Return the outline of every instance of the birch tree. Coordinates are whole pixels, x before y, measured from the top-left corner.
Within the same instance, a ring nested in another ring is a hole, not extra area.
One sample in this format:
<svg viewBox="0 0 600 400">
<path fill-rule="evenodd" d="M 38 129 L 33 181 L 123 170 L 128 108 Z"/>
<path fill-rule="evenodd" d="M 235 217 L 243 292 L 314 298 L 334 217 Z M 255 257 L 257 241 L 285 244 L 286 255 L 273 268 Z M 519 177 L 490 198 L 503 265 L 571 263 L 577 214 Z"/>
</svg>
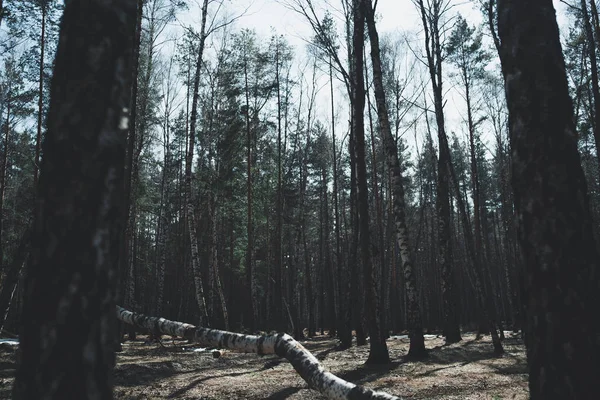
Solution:
<svg viewBox="0 0 600 400">
<path fill-rule="evenodd" d="M 392 177 L 393 209 L 396 240 L 400 251 L 407 301 L 408 322 L 410 337 L 409 357 L 417 359 L 422 358 L 426 355 L 418 297 L 416 278 L 413 268 L 413 255 L 410 247 L 405 212 L 406 207 L 403 180 L 398 153 L 398 146 L 392 134 L 383 83 L 379 38 L 375 22 L 375 11 L 370 0 L 364 0 L 364 4 L 371 47 L 371 57 L 375 90 L 375 95 L 380 127 L 380 132 L 385 145 L 387 163 Z"/>
</svg>

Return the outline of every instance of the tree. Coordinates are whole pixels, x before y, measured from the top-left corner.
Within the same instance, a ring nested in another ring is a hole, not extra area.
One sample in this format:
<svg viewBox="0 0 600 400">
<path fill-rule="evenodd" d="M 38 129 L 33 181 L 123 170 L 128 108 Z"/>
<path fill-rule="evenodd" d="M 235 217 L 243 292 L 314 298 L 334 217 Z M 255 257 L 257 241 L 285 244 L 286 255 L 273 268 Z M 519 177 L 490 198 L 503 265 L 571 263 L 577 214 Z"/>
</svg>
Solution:
<svg viewBox="0 0 600 400">
<path fill-rule="evenodd" d="M 299 343 L 290 336 L 283 333 L 258 336 L 241 334 L 194 326 L 189 324 L 133 313 L 117 305 L 116 314 L 120 320 L 138 327 L 166 334 L 179 336 L 211 347 L 216 346 L 236 351 L 261 355 L 274 354 L 288 360 L 301 377 L 313 388 L 319 391 L 328 398 L 346 400 L 399 400 L 398 397 L 382 392 L 377 392 L 351 383 L 337 377 L 324 369 L 317 359 Z"/>
<path fill-rule="evenodd" d="M 112 342 L 115 317 L 112 297 L 113 267 L 117 263 L 124 158 L 130 90 L 131 64 L 136 7 L 134 0 L 109 3 L 96 1 L 68 3 L 61 23 L 61 40 L 56 58 L 43 159 L 33 233 L 33 249 L 26 279 L 23 326 L 21 337 L 21 360 L 17 370 L 14 391 L 14 399 L 112 398 L 112 370 L 115 360 Z"/>
<path fill-rule="evenodd" d="M 409 242 L 405 211 L 406 206 L 402 172 L 398 155 L 398 146 L 392 134 L 383 83 L 379 42 L 379 38 L 375 23 L 374 10 L 370 0 L 364 0 L 364 5 L 366 12 L 366 18 L 371 46 L 371 56 L 376 100 L 381 134 L 385 144 L 387 163 L 392 176 L 393 207 L 394 219 L 396 230 L 396 238 L 401 257 L 407 301 L 407 310 L 410 335 L 409 357 L 417 359 L 426 355 L 418 297 L 416 279 L 413 269 L 413 257 Z"/>
<path fill-rule="evenodd" d="M 353 0 L 353 67 L 353 76 L 352 85 L 353 101 L 352 126 L 355 140 L 354 149 L 356 160 L 357 182 L 358 194 L 357 198 L 358 218 L 358 224 L 360 235 L 360 248 L 361 262 L 363 266 L 363 277 L 366 294 L 368 326 L 370 338 L 370 350 L 367 364 L 383 364 L 389 362 L 389 356 L 385 338 L 380 326 L 381 312 L 378 296 L 376 276 L 371 252 L 368 204 L 367 179 L 364 131 L 364 113 L 365 99 L 363 54 L 364 48 L 365 3 L 361 0 Z"/>
<path fill-rule="evenodd" d="M 587 187 L 577 148 L 577 134 L 574 124 L 572 103 L 569 95 L 564 62 L 554 8 L 551 1 L 505 0 L 498 2 L 498 30 L 501 43 L 500 52 L 509 112 L 509 128 L 512 151 L 513 185 L 520 243 L 525 265 L 525 307 L 527 322 L 525 339 L 529 369 L 530 394 L 532 399 L 555 398 L 589 398 L 600 390 L 600 344 L 597 337 L 600 325 L 597 307 L 600 302 L 598 270 L 599 255 L 594 239 Z"/>
<path fill-rule="evenodd" d="M 186 209 L 187 223 L 190 241 L 191 256 L 195 287 L 196 299 L 200 312 L 200 325 L 209 324 L 208 315 L 202 280 L 202 274 L 199 255 L 193 198 L 192 183 L 192 166 L 194 154 L 197 121 L 198 113 L 198 106 L 200 78 L 203 60 L 204 49 L 207 36 L 206 26 L 208 7 L 208 0 L 204 0 L 202 4 L 202 17 L 201 28 L 197 50 L 197 57 L 195 67 L 192 96 L 192 104 L 188 141 L 188 147 L 186 151 L 185 174 Z"/>
<path fill-rule="evenodd" d="M 438 223 L 439 251 L 439 262 L 442 273 L 442 292 L 444 315 L 444 334 L 447 344 L 455 343 L 461 340 L 455 283 L 454 265 L 450 236 L 451 229 L 450 222 L 450 196 L 449 192 L 450 180 L 449 166 L 451 161 L 450 157 L 443 110 L 442 37 L 440 32 L 443 15 L 447 12 L 449 5 L 448 0 L 433 0 L 426 9 L 423 0 L 414 0 L 420 13 L 425 34 L 425 44 L 427 60 L 427 64 L 434 96 L 434 105 L 439 145 L 439 155 L 437 163 L 437 177 L 436 204 Z"/>
<path fill-rule="evenodd" d="M 475 33 L 475 28 L 470 27 L 464 18 L 459 15 L 454 28 L 447 42 L 446 49 L 449 60 L 457 69 L 467 110 L 467 126 L 469 137 L 471 184 L 473 207 L 473 233 L 474 239 L 472 245 L 469 240 L 467 245 L 472 247 L 471 251 L 475 269 L 474 278 L 475 284 L 480 281 L 483 286 L 483 290 L 487 289 L 486 299 L 495 298 L 492 281 L 489 277 L 489 264 L 490 260 L 486 260 L 483 241 L 485 232 L 482 231 L 485 220 L 484 208 L 485 198 L 482 192 L 476 150 L 479 140 L 477 129 L 483 119 L 476 120 L 477 103 L 475 95 L 476 86 L 484 78 L 485 68 L 489 62 L 491 57 L 482 45 L 482 33 Z M 497 312 L 489 304 L 487 312 L 493 315 Z M 496 337 L 494 326 L 491 332 L 497 346 L 499 341 Z M 483 325 L 487 323 L 484 316 Z M 469 229 L 465 223 L 465 229 Z"/>
</svg>

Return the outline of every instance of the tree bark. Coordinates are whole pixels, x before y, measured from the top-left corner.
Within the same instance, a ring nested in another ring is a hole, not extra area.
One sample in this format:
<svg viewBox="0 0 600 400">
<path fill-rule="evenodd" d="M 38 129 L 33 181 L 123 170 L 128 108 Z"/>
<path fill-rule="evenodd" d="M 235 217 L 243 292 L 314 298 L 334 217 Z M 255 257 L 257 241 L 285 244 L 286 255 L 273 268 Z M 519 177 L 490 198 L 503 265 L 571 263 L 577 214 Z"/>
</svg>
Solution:
<svg viewBox="0 0 600 400">
<path fill-rule="evenodd" d="M 2 160 L 0 164 L 0 272 L 4 267 L 4 247 L 3 243 L 4 223 L 4 201 L 6 189 L 6 181 L 8 162 L 8 151 L 10 135 L 11 90 L 9 89 L 7 93 L 7 106 L 6 127 L 4 139 L 4 149 L 2 156 Z"/>
<path fill-rule="evenodd" d="M 590 69 L 593 100 L 593 121 L 592 125 L 596 148 L 598 153 L 600 153 L 600 88 L 599 83 L 596 50 L 597 43 L 596 43 L 588 9 L 586 0 L 581 0 L 581 9 L 584 28 L 586 35 L 588 55 L 590 63 Z M 600 158 L 598 158 L 598 162 L 600 162 Z M 598 166 L 600 172 L 600 164 Z"/>
<path fill-rule="evenodd" d="M 133 163 L 136 139 L 137 111 L 139 56 L 141 41 L 141 33 L 143 6 L 143 0 L 137 0 L 137 8 L 136 23 L 133 31 L 134 39 L 134 46 L 132 58 L 131 99 L 129 107 L 129 123 L 126 148 L 126 157 L 124 167 L 124 182 L 123 186 L 124 196 L 124 204 L 122 217 L 124 226 L 122 233 L 123 236 L 120 241 L 118 266 L 117 271 L 119 278 L 117 282 L 116 295 L 116 300 L 125 302 L 126 305 L 130 303 L 128 297 L 131 292 L 129 285 L 130 257 L 132 238 L 134 233 L 130 221 Z M 122 336 L 120 330 L 116 333 L 119 340 L 117 346 L 117 350 L 121 351 L 120 342 Z M 133 304 L 128 305 L 133 308 Z"/>
<path fill-rule="evenodd" d="M 366 12 L 366 20 L 368 28 L 371 46 L 371 56 L 373 72 L 373 80 L 381 134 L 385 144 L 387 164 L 390 171 L 392 180 L 393 206 L 396 240 L 400 252 L 407 300 L 407 309 L 410 344 L 408 356 L 412 358 L 421 358 L 426 356 L 421 317 L 418 300 L 416 277 L 413 271 L 413 257 L 410 245 L 405 213 L 406 206 L 404 195 L 403 178 L 399 161 L 397 144 L 392 134 L 389 120 L 383 83 L 378 32 L 377 33 L 371 0 L 364 0 Z"/>
<path fill-rule="evenodd" d="M 451 241 L 450 209 L 449 176 L 448 166 L 450 165 L 449 153 L 444 150 L 444 145 L 447 141 L 443 108 L 441 39 L 439 29 L 439 20 L 441 16 L 441 2 L 437 0 L 433 1 L 431 15 L 428 15 L 423 0 L 418 0 L 418 5 L 421 15 L 425 36 L 425 42 L 427 61 L 434 97 L 435 116 L 438 129 L 439 153 L 437 164 L 437 188 L 436 203 L 438 223 L 439 251 L 439 262 L 442 273 L 442 282 L 441 286 L 444 309 L 444 333 L 446 344 L 456 343 L 461 340 L 457 302 L 457 295 L 455 287 L 455 275 Z"/>
<path fill-rule="evenodd" d="M 218 215 L 218 205 L 216 195 L 212 194 L 209 200 L 209 211 L 211 226 L 211 260 L 210 260 L 213 279 L 220 305 L 224 324 L 226 330 L 229 330 L 229 317 L 228 310 L 221 282 L 219 270 L 218 243 L 218 231 L 217 227 Z"/>
<path fill-rule="evenodd" d="M 256 329 L 258 322 L 258 307 L 256 303 L 256 291 L 254 263 L 254 237 L 253 214 L 253 192 L 252 165 L 253 153 L 252 155 L 253 142 L 250 115 L 249 85 L 248 78 L 248 65 L 247 54 L 244 54 L 244 73 L 245 109 L 246 147 L 247 157 L 246 163 L 247 181 L 247 235 L 246 262 L 246 282 L 249 296 L 247 305 L 250 309 L 252 317 L 249 325 L 252 331 Z"/>
<path fill-rule="evenodd" d="M 196 66 L 193 85 L 192 105 L 190 117 L 189 142 L 186 154 L 185 182 L 187 223 L 190 242 L 191 259 L 195 288 L 195 295 L 200 313 L 200 324 L 208 324 L 208 312 L 204 292 L 197 239 L 194 205 L 192 182 L 192 166 L 193 162 L 198 108 L 200 77 L 203 60 L 203 54 L 206 38 L 206 25 L 208 4 L 208 0 L 204 0 L 202 7 L 202 20 L 201 25 L 200 40 L 197 52 Z"/>
<path fill-rule="evenodd" d="M 600 344 L 598 340 L 600 292 L 598 273 L 599 254 L 595 243 L 586 182 L 577 148 L 577 138 L 555 11 L 551 1 L 501 0 L 498 4 L 498 22 L 501 45 L 500 53 L 509 111 L 509 128 L 512 151 L 513 185 L 520 243 L 525 267 L 525 304 L 527 323 L 525 339 L 529 369 L 530 395 L 533 400 L 552 398 L 594 398 L 600 390 Z"/>
<path fill-rule="evenodd" d="M 23 399 L 112 398 L 112 370 L 115 362 L 113 333 L 115 318 L 112 288 L 114 284 L 113 266 L 117 263 L 121 225 L 122 189 L 129 102 L 134 25 L 136 18 L 136 2 L 132 0 L 68 2 L 64 10 L 51 90 L 51 98 L 35 215 L 31 260 L 25 281 L 22 327 L 20 339 L 21 360 L 16 372 L 13 399 Z"/>
<path fill-rule="evenodd" d="M 43 82 L 45 61 L 44 63 L 45 51 L 45 41 L 46 21 L 48 4 L 46 0 L 43 0 L 39 3 L 42 15 L 40 39 L 39 87 L 38 88 L 38 104 L 37 127 L 35 151 L 33 188 L 37 190 L 40 162 L 40 153 L 42 137 L 43 109 L 43 92 L 44 86 Z"/>
<path fill-rule="evenodd" d="M 31 229 L 28 227 L 22 235 L 20 242 L 10 266 L 9 267 L 5 274 L 0 291 L 0 332 L 2 332 L 3 327 L 9 312 L 12 300 L 22 271 L 28 257 L 31 238 Z"/>
<path fill-rule="evenodd" d="M 367 400 L 374 399 L 400 400 L 395 396 L 381 392 L 377 392 L 348 382 L 326 371 L 316 358 L 298 342 L 288 335 L 283 333 L 260 336 L 247 335 L 207 328 L 169 320 L 163 318 L 149 317 L 142 314 L 134 313 L 117 306 L 116 311 L 117 316 L 121 321 L 165 334 L 179 336 L 206 346 L 212 346 L 245 353 L 255 353 L 259 355 L 275 354 L 288 360 L 299 374 L 308 384 L 312 388 L 317 390 L 330 399 Z"/>
<path fill-rule="evenodd" d="M 354 25 L 353 34 L 353 61 L 355 66 L 352 85 L 353 93 L 353 131 L 355 135 L 355 145 L 358 195 L 357 199 L 360 239 L 360 247 L 364 286 L 366 294 L 366 310 L 370 340 L 370 350 L 367 364 L 382 364 L 389 363 L 389 354 L 383 333 L 381 329 L 381 309 L 379 305 L 375 266 L 372 259 L 370 238 L 368 194 L 365 148 L 364 115 L 365 98 L 364 77 L 364 63 L 363 65 L 365 11 L 363 0 L 353 0 Z"/>
</svg>

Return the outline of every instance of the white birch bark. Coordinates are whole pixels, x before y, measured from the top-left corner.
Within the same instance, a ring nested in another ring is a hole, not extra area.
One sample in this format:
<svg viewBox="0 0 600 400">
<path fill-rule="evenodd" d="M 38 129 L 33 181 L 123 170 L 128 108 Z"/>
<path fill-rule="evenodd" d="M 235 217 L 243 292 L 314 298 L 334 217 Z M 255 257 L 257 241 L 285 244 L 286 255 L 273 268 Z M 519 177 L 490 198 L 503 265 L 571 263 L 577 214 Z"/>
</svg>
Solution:
<svg viewBox="0 0 600 400">
<path fill-rule="evenodd" d="M 312 388 L 319 391 L 330 399 L 337 400 L 400 400 L 400 398 L 386 393 L 371 390 L 346 381 L 327 371 L 311 353 L 289 335 L 282 333 L 259 336 L 242 334 L 200 327 L 188 324 L 131 312 L 116 305 L 117 317 L 123 322 L 164 334 L 179 336 L 198 343 L 204 346 L 212 346 L 247 353 L 255 353 L 260 355 L 275 354 L 288 360 L 299 374 L 308 384 Z"/>
</svg>

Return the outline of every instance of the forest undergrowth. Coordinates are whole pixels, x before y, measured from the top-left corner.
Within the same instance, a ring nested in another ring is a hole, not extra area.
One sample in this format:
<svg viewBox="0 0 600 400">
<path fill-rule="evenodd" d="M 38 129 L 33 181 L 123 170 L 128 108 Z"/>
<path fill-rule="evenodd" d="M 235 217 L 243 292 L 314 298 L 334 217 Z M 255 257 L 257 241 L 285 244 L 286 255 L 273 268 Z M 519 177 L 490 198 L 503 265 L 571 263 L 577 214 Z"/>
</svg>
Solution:
<svg viewBox="0 0 600 400">
<path fill-rule="evenodd" d="M 426 345 L 429 350 L 429 358 L 416 362 L 404 360 L 408 350 L 408 340 L 401 335 L 387 339 L 392 364 L 380 367 L 365 366 L 364 362 L 368 356 L 368 346 L 353 347 L 343 351 L 335 350 L 337 341 L 326 336 L 319 336 L 301 343 L 321 361 L 328 370 L 340 377 L 355 383 L 410 399 L 528 399 L 527 369 L 524 346 L 520 336 L 507 332 L 504 355 L 500 357 L 493 356 L 490 336 L 477 339 L 473 333 L 464 333 L 462 342 L 443 347 L 443 338 L 432 335 L 426 335 Z M 311 390 L 286 360 L 271 356 L 260 356 L 223 351 L 217 359 L 209 349 L 203 351 L 201 346 L 165 336 L 161 344 L 149 342 L 147 336 L 138 336 L 138 340 L 125 342 L 124 351 L 118 354 L 115 375 L 115 399 L 198 399 L 207 400 L 230 399 L 324 399 L 318 392 Z M 13 346 L 0 347 L 0 399 L 10 399 L 15 366 L 16 353 Z"/>
</svg>

